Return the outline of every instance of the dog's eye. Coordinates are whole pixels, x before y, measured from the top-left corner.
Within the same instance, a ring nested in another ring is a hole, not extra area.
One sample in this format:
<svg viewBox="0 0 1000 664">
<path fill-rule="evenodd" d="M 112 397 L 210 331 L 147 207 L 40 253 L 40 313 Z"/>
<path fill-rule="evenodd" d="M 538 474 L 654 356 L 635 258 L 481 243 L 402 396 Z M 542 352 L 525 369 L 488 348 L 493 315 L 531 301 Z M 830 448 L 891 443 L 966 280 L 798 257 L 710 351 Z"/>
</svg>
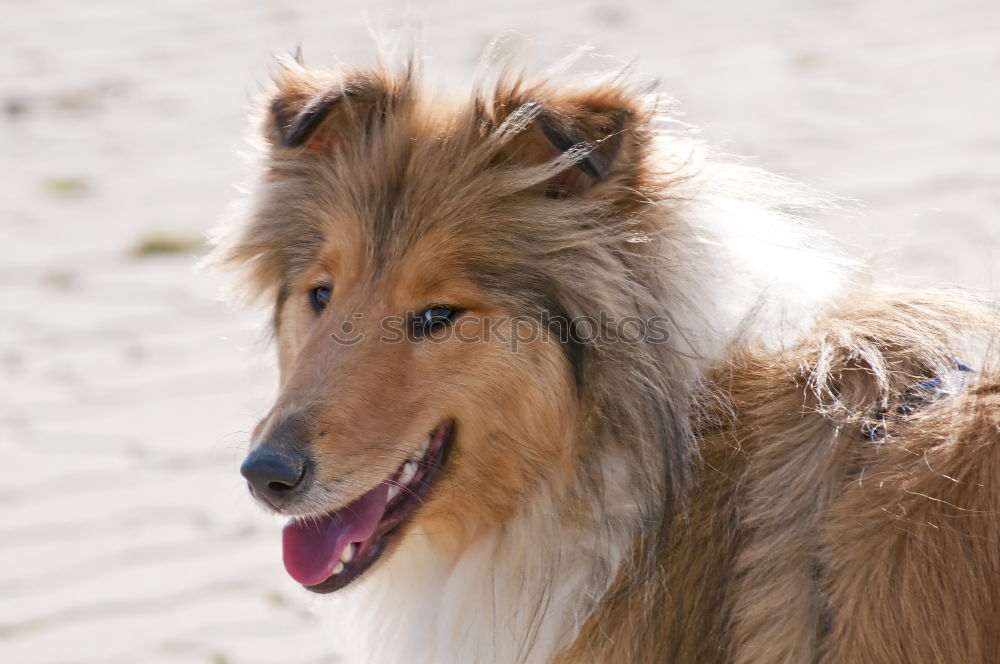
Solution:
<svg viewBox="0 0 1000 664">
<path fill-rule="evenodd" d="M 324 310 L 328 304 L 331 296 L 331 292 L 329 288 L 324 286 L 319 286 L 312 289 L 309 294 L 310 305 L 316 313 L 318 313 Z"/>
<path fill-rule="evenodd" d="M 414 318 L 412 326 L 413 336 L 418 339 L 438 332 L 449 326 L 459 312 L 458 308 L 443 306 L 434 306 L 426 309 Z"/>
</svg>

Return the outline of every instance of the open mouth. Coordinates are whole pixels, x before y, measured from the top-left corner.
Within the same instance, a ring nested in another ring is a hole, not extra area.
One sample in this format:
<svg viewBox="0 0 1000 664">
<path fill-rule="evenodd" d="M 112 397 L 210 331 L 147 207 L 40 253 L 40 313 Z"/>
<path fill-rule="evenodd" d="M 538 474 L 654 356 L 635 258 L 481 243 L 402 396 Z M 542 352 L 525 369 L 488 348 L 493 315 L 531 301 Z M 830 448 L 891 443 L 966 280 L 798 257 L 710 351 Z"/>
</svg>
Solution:
<svg viewBox="0 0 1000 664">
<path fill-rule="evenodd" d="M 385 480 L 346 506 L 317 517 L 295 518 L 286 524 L 283 531 L 283 561 L 289 575 L 309 590 L 318 593 L 329 593 L 341 589 L 359 577 L 377 561 L 391 540 L 417 507 L 422 504 L 446 459 L 452 436 L 452 423 L 448 421 L 438 426 L 425 440 L 419 449 Z"/>
</svg>

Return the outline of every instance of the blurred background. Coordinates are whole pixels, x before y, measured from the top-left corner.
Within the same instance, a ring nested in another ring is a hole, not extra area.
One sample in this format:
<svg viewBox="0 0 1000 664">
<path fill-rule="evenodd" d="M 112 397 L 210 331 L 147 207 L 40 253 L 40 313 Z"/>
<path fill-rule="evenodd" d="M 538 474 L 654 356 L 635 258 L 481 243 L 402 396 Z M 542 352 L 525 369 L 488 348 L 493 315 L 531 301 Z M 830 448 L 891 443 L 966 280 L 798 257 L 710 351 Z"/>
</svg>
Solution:
<svg viewBox="0 0 1000 664">
<path fill-rule="evenodd" d="M 370 62 L 373 48 L 368 29 L 420 28 L 428 72 L 443 80 L 466 84 L 484 46 L 501 31 L 516 31 L 530 41 L 534 61 L 547 65 L 586 42 L 655 76 L 709 140 L 727 151 L 860 204 L 820 222 L 857 256 L 873 259 L 880 272 L 913 282 L 996 288 L 1000 258 L 1000 5 L 993 0 L 648 0 L 507 0 L 501 3 L 232 0 L 171 2 L 0 0 L 0 469 L 0 662 L 332 662 L 337 657 L 314 620 L 315 601 L 283 574 L 278 522 L 254 507 L 237 472 L 253 422 L 268 408 L 276 376 L 259 314 L 233 311 L 219 299 L 221 278 L 193 273 L 206 232 L 218 221 L 247 172 L 242 158 L 246 105 L 267 78 L 273 55 L 301 45 L 311 66 Z"/>
</svg>

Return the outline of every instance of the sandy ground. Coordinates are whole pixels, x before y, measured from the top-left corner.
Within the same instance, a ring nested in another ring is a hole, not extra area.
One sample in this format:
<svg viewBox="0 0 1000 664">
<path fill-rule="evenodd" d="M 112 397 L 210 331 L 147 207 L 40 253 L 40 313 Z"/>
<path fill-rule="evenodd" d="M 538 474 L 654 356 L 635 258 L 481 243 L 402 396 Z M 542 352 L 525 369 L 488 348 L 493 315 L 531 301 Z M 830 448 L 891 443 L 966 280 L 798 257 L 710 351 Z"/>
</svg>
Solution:
<svg viewBox="0 0 1000 664">
<path fill-rule="evenodd" d="M 390 28 L 421 23 L 428 69 L 452 80 L 466 80 L 487 40 L 505 29 L 531 36 L 538 61 L 551 61 L 581 43 L 640 63 L 724 149 L 839 195 L 864 201 L 865 209 L 822 222 L 855 252 L 908 279 L 982 287 L 997 286 L 1000 208 L 1000 5 L 992 0 L 803 0 L 626 2 L 605 0 L 515 0 L 488 6 L 437 1 L 404 5 L 310 0 L 179 0 L 168 3 L 104 0 L 77 3 L 5 0 L 0 21 L 0 179 L 0 470 L 0 662 L 335 662 L 336 645 L 325 643 L 312 615 L 313 600 L 284 576 L 279 559 L 279 523 L 253 507 L 236 472 L 252 423 L 266 408 L 273 389 L 274 369 L 255 314 L 230 312 L 217 298 L 220 280 L 193 273 L 194 252 L 134 256 L 135 248 L 164 232 L 180 243 L 199 238 L 217 221 L 245 173 L 240 157 L 246 101 L 266 78 L 270 54 L 302 44 L 311 63 L 366 61 L 372 55 L 366 24 Z"/>
</svg>

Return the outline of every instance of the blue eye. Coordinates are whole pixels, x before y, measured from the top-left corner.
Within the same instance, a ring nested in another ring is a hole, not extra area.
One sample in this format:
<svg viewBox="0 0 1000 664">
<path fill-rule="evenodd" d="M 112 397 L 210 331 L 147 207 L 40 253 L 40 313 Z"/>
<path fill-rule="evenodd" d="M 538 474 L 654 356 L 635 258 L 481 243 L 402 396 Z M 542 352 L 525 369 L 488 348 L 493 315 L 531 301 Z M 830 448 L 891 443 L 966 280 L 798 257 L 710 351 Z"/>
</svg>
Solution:
<svg viewBox="0 0 1000 664">
<path fill-rule="evenodd" d="M 309 294 L 310 305 L 316 313 L 319 313 L 325 309 L 328 304 L 331 297 L 331 291 L 329 287 L 320 286 L 312 289 Z"/>
<path fill-rule="evenodd" d="M 426 309 L 413 319 L 412 328 L 413 336 L 418 339 L 439 332 L 449 326 L 460 311 L 456 308 L 444 306 L 435 306 Z"/>
</svg>

